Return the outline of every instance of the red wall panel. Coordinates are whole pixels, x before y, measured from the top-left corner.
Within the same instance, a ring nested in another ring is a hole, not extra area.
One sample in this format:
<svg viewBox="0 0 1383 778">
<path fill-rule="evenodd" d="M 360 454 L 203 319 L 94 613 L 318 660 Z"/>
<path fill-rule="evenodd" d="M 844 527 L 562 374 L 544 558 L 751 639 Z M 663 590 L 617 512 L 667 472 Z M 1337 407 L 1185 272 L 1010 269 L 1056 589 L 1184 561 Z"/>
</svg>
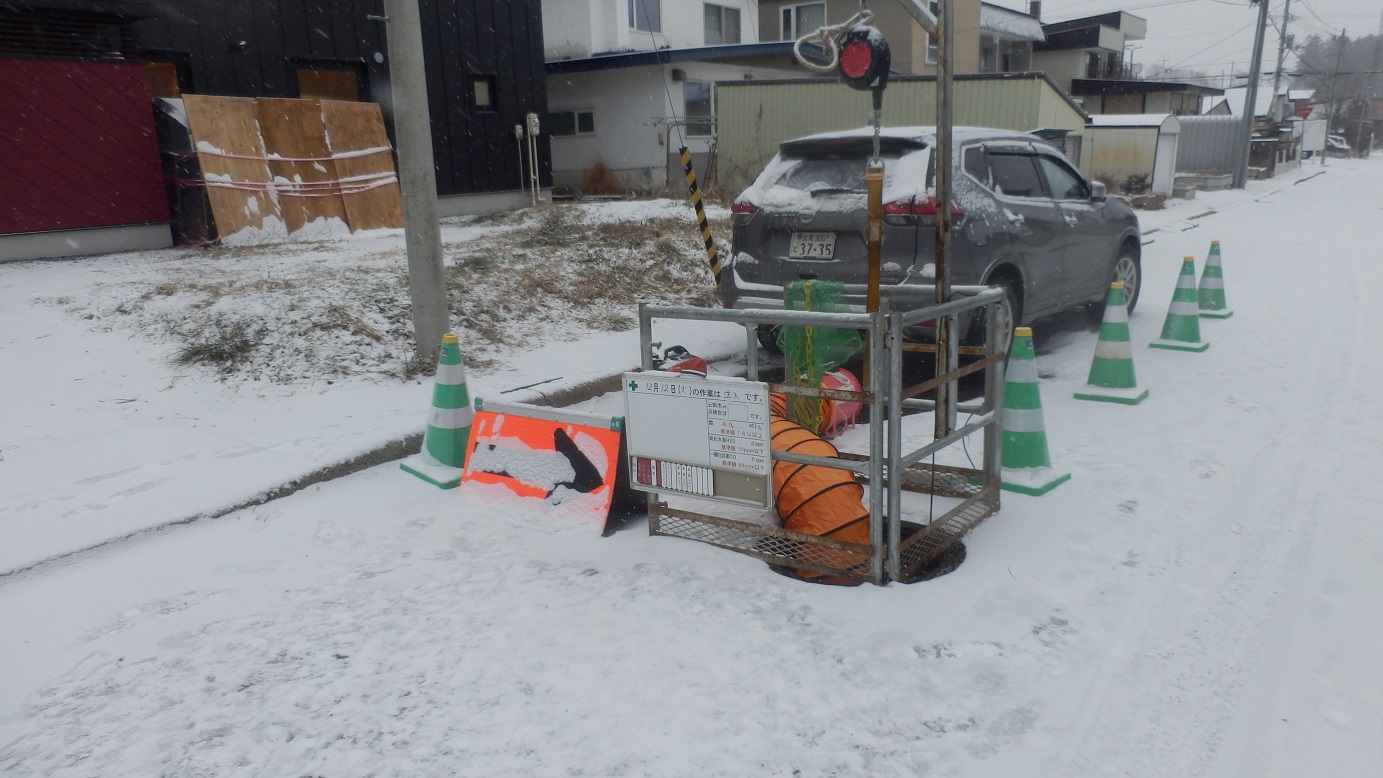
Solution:
<svg viewBox="0 0 1383 778">
<path fill-rule="evenodd" d="M 169 218 L 151 105 L 142 64 L 0 59 L 0 234 L 162 222 Z"/>
</svg>

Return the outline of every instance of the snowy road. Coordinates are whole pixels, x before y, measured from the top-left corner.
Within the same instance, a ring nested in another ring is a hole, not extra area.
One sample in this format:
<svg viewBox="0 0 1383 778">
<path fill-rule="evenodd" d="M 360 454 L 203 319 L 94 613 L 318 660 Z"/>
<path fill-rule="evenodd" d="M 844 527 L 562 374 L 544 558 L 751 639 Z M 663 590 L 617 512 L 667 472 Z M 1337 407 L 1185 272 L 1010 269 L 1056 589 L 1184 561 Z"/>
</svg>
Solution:
<svg viewBox="0 0 1383 778">
<path fill-rule="evenodd" d="M 1159 230 L 1144 251 L 1145 289 L 1131 324 L 1139 380 L 1152 394 L 1140 407 L 1078 402 L 1096 335 L 1079 327 L 1039 334 L 1043 400 L 1053 458 L 1075 477 L 1042 499 L 1004 493 L 1002 510 L 968 538 L 969 558 L 953 575 L 909 587 L 830 589 L 779 578 L 755 560 L 689 542 L 647 536 L 641 524 L 608 538 L 537 511 L 431 490 L 387 465 L 219 520 L 144 539 L 0 585 L 0 773 L 8 776 L 227 775 L 958 776 L 1357 776 L 1377 774 L 1383 762 L 1383 625 L 1383 527 L 1375 516 L 1383 494 L 1374 472 L 1383 434 L 1376 339 L 1383 326 L 1374 291 L 1382 286 L 1383 161 L 1331 161 L 1324 177 L 1256 183 L 1186 231 Z M 1211 239 L 1222 241 L 1230 320 L 1201 322 L 1210 350 L 1202 354 L 1153 350 L 1183 255 L 1202 261 Z"/>
</svg>

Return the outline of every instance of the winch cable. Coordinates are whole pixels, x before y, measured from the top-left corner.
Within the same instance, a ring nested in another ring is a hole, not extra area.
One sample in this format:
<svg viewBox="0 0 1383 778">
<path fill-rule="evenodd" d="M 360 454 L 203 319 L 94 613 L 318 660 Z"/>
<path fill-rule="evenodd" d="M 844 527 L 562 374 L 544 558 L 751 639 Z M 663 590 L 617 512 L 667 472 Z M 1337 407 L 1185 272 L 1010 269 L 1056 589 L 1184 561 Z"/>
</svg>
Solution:
<svg viewBox="0 0 1383 778">
<path fill-rule="evenodd" d="M 884 176 L 884 166 L 881 156 L 881 125 L 882 91 L 887 73 L 884 79 L 873 91 L 873 123 L 872 153 L 865 170 L 867 218 L 866 245 L 867 249 L 867 278 L 866 311 L 871 314 L 878 310 L 881 262 L 882 214 L 882 192 Z M 793 50 L 796 60 L 810 70 L 820 73 L 835 73 L 840 63 L 840 39 L 855 28 L 867 25 L 873 19 L 873 13 L 861 1 L 861 10 L 841 24 L 823 26 L 795 41 Z M 821 46 L 828 61 L 824 64 L 814 62 L 803 55 L 802 44 L 813 42 Z M 866 389 L 873 389 L 873 374 L 871 368 L 871 354 L 865 353 L 864 384 Z"/>
</svg>

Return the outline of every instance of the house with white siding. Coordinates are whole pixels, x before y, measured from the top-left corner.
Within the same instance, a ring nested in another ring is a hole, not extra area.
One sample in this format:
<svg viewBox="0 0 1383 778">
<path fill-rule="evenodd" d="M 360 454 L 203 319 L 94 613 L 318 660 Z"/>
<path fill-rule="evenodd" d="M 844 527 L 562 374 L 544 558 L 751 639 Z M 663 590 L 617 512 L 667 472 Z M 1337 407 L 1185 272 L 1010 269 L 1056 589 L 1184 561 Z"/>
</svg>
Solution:
<svg viewBox="0 0 1383 778">
<path fill-rule="evenodd" d="M 792 56 L 792 42 L 760 42 L 757 0 L 718 0 L 709 3 L 684 0 L 543 0 L 544 57 L 546 64 L 548 96 L 548 128 L 556 190 L 591 190 L 593 168 L 600 164 L 618 179 L 620 189 L 649 192 L 684 186 L 679 147 L 688 147 L 699 172 L 712 162 L 716 136 L 716 82 L 806 76 Z"/>
</svg>

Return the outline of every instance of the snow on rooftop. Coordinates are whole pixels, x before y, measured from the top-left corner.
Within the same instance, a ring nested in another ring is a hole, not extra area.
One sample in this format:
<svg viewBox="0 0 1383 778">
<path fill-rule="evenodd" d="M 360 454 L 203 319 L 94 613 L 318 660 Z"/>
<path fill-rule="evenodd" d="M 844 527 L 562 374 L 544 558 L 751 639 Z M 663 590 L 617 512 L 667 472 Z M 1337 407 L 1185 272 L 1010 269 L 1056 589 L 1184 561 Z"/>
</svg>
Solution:
<svg viewBox="0 0 1383 778">
<path fill-rule="evenodd" d="M 982 31 L 1022 40 L 1037 41 L 1045 41 L 1045 34 L 1040 21 L 1024 13 L 982 2 L 980 12 L 980 26 Z"/>
<path fill-rule="evenodd" d="M 1247 86 L 1225 88 L 1223 98 L 1229 109 L 1231 115 L 1242 116 L 1246 100 Z M 1266 116 L 1271 110 L 1273 97 L 1271 82 L 1260 84 L 1256 95 L 1254 116 Z"/>
<path fill-rule="evenodd" d="M 1091 115 L 1090 120 L 1092 126 L 1101 127 L 1151 127 L 1155 128 L 1162 127 L 1169 118 L 1174 118 L 1171 114 L 1162 113 L 1158 114 L 1111 114 Z"/>
</svg>

